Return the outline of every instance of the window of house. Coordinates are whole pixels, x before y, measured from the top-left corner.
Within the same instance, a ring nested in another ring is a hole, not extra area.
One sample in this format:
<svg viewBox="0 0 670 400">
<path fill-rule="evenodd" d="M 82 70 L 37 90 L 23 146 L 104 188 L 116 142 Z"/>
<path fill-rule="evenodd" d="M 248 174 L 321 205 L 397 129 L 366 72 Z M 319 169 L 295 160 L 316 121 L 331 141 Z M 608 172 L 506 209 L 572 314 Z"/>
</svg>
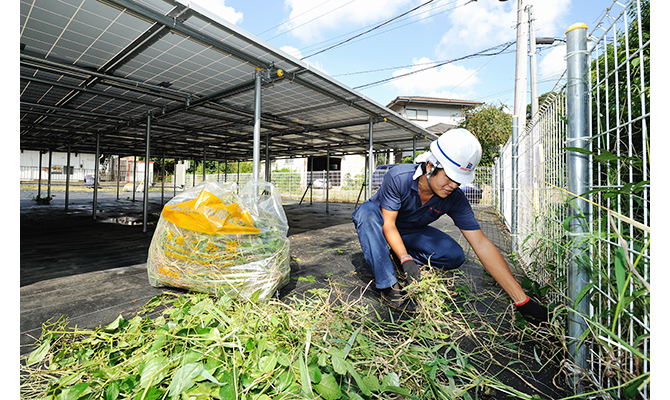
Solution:
<svg viewBox="0 0 670 400">
<path fill-rule="evenodd" d="M 406 109 L 405 112 L 406 118 L 410 120 L 414 120 L 427 121 L 428 119 L 428 111 L 426 110 L 410 109 Z"/>
</svg>

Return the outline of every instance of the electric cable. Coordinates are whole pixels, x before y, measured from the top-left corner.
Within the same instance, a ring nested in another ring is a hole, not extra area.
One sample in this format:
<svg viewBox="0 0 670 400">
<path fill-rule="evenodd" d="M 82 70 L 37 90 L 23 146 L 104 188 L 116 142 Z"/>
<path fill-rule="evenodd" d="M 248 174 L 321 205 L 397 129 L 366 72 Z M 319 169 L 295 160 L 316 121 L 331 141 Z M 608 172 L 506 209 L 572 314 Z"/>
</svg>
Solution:
<svg viewBox="0 0 670 400">
<path fill-rule="evenodd" d="M 309 23 L 331 13 L 352 3 L 357 0 L 352 0 L 342 5 L 331 10 L 301 24 L 281 33 L 274 36 L 266 40 L 268 41 L 285 34 Z M 301 15 L 304 14 L 303 12 Z"/>
<path fill-rule="evenodd" d="M 500 44 L 473 54 L 468 55 L 454 59 L 436 63 L 430 66 L 392 77 L 373 82 L 355 87 L 354 88 L 355 90 L 359 90 L 363 88 L 367 88 L 398 79 L 411 75 L 422 72 L 448 64 L 468 59 L 481 57 L 494 56 L 502 54 L 510 47 L 515 44 L 515 41 L 511 41 L 506 43 Z M 494 53 L 487 54 L 486 52 L 495 50 L 500 48 L 502 48 Z"/>
<path fill-rule="evenodd" d="M 259 37 L 265 33 L 288 23 L 313 10 L 329 2 L 331 0 L 327 0 L 323 2 L 299 14 L 292 18 L 290 18 L 284 21 L 279 24 L 267 29 L 264 31 L 256 35 L 257 36 Z"/>
<path fill-rule="evenodd" d="M 306 52 L 311 51 L 311 49 L 317 48 L 329 42 L 334 42 L 340 38 L 348 36 L 367 29 L 374 26 L 376 24 L 369 24 L 369 25 L 334 37 L 305 47 L 301 49 L 301 52 Z M 424 14 L 428 13 L 432 13 L 430 16 L 431 18 L 437 15 L 445 13 L 465 5 L 468 3 L 434 13 L 434 11 L 440 8 L 456 3 L 459 0 L 452 0 L 445 4 L 439 5 L 415 15 L 413 17 L 419 17 Z M 421 21 L 420 17 L 404 24 L 378 33 L 374 35 L 371 35 L 361 39 L 349 42 L 348 44 L 351 44 L 395 30 L 417 22 Z M 401 18 L 387 25 L 390 26 L 401 21 L 409 18 Z"/>
<path fill-rule="evenodd" d="M 404 13 L 394 17 L 376 26 L 361 33 L 338 43 L 316 52 L 302 58 L 301 60 L 304 60 L 308 58 L 332 49 L 336 47 L 340 46 L 350 41 L 368 33 L 380 28 L 385 25 L 417 10 L 435 1 L 436 0 L 429 0 L 416 7 Z M 471 3 L 475 0 L 470 0 Z"/>
</svg>

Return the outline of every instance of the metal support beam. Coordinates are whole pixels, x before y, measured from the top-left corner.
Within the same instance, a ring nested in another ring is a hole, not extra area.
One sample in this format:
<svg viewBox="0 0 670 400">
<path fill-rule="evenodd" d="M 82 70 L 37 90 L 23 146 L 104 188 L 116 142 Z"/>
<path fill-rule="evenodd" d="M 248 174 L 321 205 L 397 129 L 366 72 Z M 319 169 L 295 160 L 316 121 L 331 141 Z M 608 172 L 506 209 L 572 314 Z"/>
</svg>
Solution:
<svg viewBox="0 0 670 400">
<path fill-rule="evenodd" d="M 165 179 L 165 151 L 163 151 L 161 161 L 161 206 L 165 205 L 164 204 L 164 193 L 165 185 L 164 187 Z"/>
<path fill-rule="evenodd" d="M 412 160 L 415 160 L 417 156 L 417 137 L 415 136 L 413 136 L 413 147 L 412 151 L 413 157 L 412 155 Z"/>
<path fill-rule="evenodd" d="M 518 142 L 519 122 L 519 118 L 516 114 L 512 119 L 512 123 L 511 146 L 512 146 L 511 165 L 512 172 L 511 173 L 511 219 L 511 228 L 512 244 L 511 249 L 513 253 L 518 251 L 517 235 L 518 233 L 517 221 L 518 211 L 517 207 L 518 201 Z"/>
<path fill-rule="evenodd" d="M 270 136 L 268 132 L 265 137 L 265 181 L 267 182 L 271 182 L 271 170 L 270 159 L 269 142 Z"/>
<path fill-rule="evenodd" d="M 372 195 L 372 176 L 374 169 L 374 156 L 373 141 L 374 137 L 373 132 L 373 125 L 375 121 L 374 117 L 370 117 L 369 122 L 369 137 L 368 160 L 368 164 L 367 168 L 369 172 L 368 172 L 367 176 L 368 182 L 367 181 L 366 195 L 368 200 Z"/>
<path fill-rule="evenodd" d="M 253 147 L 253 178 L 256 182 L 259 180 L 260 147 L 261 110 L 261 89 L 262 69 L 255 69 L 255 81 L 254 104 L 254 124 Z"/>
<path fill-rule="evenodd" d="M 49 152 L 48 165 L 48 169 L 47 190 L 47 197 L 51 197 L 51 185 L 52 165 L 52 160 L 53 152 L 50 148 Z"/>
<path fill-rule="evenodd" d="M 149 189 L 149 185 L 150 179 L 149 175 L 150 153 L 150 143 L 151 121 L 152 114 L 148 111 L 146 122 L 146 137 L 145 160 L 144 182 L 143 213 L 143 232 L 147 233 L 148 217 Z"/>
<path fill-rule="evenodd" d="M 326 213 L 329 214 L 329 200 L 330 178 L 330 145 L 328 145 L 327 148 L 327 156 L 326 177 Z"/>
<path fill-rule="evenodd" d="M 590 150 L 589 78 L 589 56 L 587 50 L 587 26 L 583 24 L 576 24 L 567 29 L 567 94 L 568 132 L 567 147 L 572 147 Z M 590 257 L 587 238 L 591 221 L 591 211 L 588 202 L 584 199 L 575 198 L 571 201 L 569 229 L 568 233 L 571 238 L 571 251 L 568 269 L 568 297 L 574 301 L 591 280 L 587 269 L 587 261 Z M 586 295 L 577 303 L 573 304 L 574 311 L 568 314 L 568 345 L 570 353 L 574 358 L 575 363 L 585 374 L 588 369 L 588 344 L 577 341 L 588 328 L 584 318 L 589 318 L 591 314 L 590 305 Z M 580 152 L 567 151 L 567 167 L 568 189 L 571 193 L 581 195 L 589 190 L 589 155 Z M 584 388 L 580 384 L 580 375 L 574 375 L 573 386 L 576 393 L 582 393 Z"/>
<path fill-rule="evenodd" d="M 118 155 L 117 156 L 117 202 L 120 198 L 120 190 L 121 170 L 121 156 L 120 154 Z"/>
<path fill-rule="evenodd" d="M 66 211 L 68 210 L 69 198 L 70 168 L 71 160 L 71 156 L 70 145 L 68 142 L 67 147 L 66 168 L 66 177 L 65 198 L 65 206 L 64 210 Z"/>
<path fill-rule="evenodd" d="M 41 196 L 41 187 L 42 167 L 42 157 L 43 153 L 40 149 L 39 154 L 38 173 L 37 180 L 38 178 L 38 186 L 37 197 L 40 198 Z"/>
<path fill-rule="evenodd" d="M 133 158 L 133 202 L 135 201 L 136 185 L 136 177 L 137 167 L 136 169 L 137 163 L 137 156 L 134 155 Z"/>
<path fill-rule="evenodd" d="M 94 221 L 97 217 L 97 206 L 98 182 L 98 178 L 100 150 L 100 133 L 96 133 L 96 147 L 95 164 L 93 184 L 94 188 L 93 195 L 93 210 L 92 214 Z"/>
</svg>

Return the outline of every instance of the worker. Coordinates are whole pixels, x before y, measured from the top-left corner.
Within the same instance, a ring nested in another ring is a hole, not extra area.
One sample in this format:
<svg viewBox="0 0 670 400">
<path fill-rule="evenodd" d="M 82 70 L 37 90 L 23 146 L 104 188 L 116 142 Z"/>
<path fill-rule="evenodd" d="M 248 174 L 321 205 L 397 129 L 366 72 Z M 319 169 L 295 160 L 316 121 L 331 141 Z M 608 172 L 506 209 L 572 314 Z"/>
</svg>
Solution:
<svg viewBox="0 0 670 400">
<path fill-rule="evenodd" d="M 484 234 L 464 193 L 459 186 L 474 181 L 475 169 L 480 161 L 482 152 L 480 143 L 472 133 L 465 129 L 451 129 L 431 143 L 429 151 L 416 158 L 416 164 L 401 164 L 387 171 L 378 191 L 356 209 L 352 215 L 359 240 L 366 262 L 374 274 L 376 288 L 380 290 L 382 298 L 391 306 L 407 312 L 416 312 L 416 306 L 399 284 L 396 272 L 410 284 L 421 279 L 420 265 L 429 265 L 446 270 L 458 268 L 466 259 L 461 246 L 445 232 L 429 225 L 443 215 L 448 215 L 460 230 L 485 268 L 512 299 L 517 309 L 527 321 L 536 324 L 548 320 L 547 308 L 528 297 L 514 277 L 498 249 Z"/>
</svg>

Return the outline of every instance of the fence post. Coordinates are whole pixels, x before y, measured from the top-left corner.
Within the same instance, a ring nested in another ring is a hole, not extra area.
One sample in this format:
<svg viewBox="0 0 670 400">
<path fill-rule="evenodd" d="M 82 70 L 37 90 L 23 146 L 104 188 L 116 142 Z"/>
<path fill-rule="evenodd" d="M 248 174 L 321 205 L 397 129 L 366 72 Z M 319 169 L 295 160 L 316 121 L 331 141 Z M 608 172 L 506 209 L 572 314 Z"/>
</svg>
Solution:
<svg viewBox="0 0 670 400">
<path fill-rule="evenodd" d="M 567 40 L 567 103 L 568 125 L 567 147 L 589 149 L 590 134 L 589 129 L 589 71 L 587 45 L 587 26 L 582 23 L 572 25 L 566 32 Z M 590 279 L 586 265 L 589 255 L 586 239 L 589 230 L 590 216 L 589 206 L 585 200 L 574 198 L 571 203 L 569 211 L 570 220 L 568 233 L 571 238 L 571 251 L 568 272 L 568 296 L 574 302 L 584 287 L 588 285 Z M 588 348 L 584 342 L 580 346 L 579 339 L 587 328 L 584 316 L 590 317 L 588 296 L 583 296 L 579 302 L 572 305 L 575 311 L 568 315 L 568 325 L 569 349 L 577 366 L 585 373 L 587 369 Z M 589 189 L 589 155 L 576 151 L 567 151 L 567 168 L 568 190 L 572 193 L 581 195 Z M 579 376 L 574 376 L 573 383 L 574 391 L 581 393 L 583 388 L 577 386 Z"/>
<path fill-rule="evenodd" d="M 519 121 L 519 117 L 515 115 L 512 119 L 512 129 L 511 140 L 512 152 L 511 159 L 512 163 L 511 182 L 512 186 L 511 201 L 511 249 L 513 253 L 518 251 L 517 237 L 518 231 L 517 223 L 518 219 L 518 212 L 517 208 L 518 202 L 518 141 Z"/>
<path fill-rule="evenodd" d="M 504 223 L 504 169 L 503 146 L 499 144 L 498 173 L 498 188 L 499 210 L 501 216 L 503 217 L 501 219 Z"/>
</svg>

